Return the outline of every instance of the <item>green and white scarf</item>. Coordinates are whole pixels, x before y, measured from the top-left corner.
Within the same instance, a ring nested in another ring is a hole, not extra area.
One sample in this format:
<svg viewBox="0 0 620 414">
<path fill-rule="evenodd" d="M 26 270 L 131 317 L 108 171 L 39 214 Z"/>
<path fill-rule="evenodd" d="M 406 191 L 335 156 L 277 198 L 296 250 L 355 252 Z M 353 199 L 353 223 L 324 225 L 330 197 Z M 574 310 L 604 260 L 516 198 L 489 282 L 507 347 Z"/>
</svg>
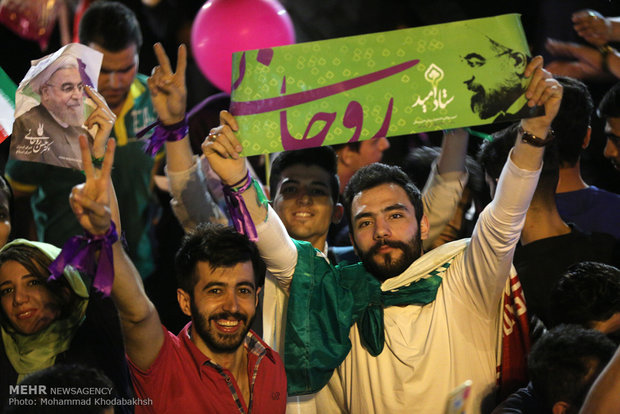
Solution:
<svg viewBox="0 0 620 414">
<path fill-rule="evenodd" d="M 308 243 L 295 241 L 298 252 L 298 260 L 291 286 L 287 312 L 284 352 L 289 395 L 299 395 L 317 392 L 328 382 L 334 369 L 340 365 L 351 349 L 349 334 L 352 324 L 357 323 L 362 343 L 371 355 L 379 355 L 384 348 L 384 336 L 383 308 L 388 306 L 431 303 L 435 298 L 443 276 L 455 256 L 467 247 L 470 239 L 464 239 L 443 245 L 422 256 L 400 275 L 386 281 L 382 284 L 369 274 L 361 263 L 334 267 L 328 264 L 322 255 Z"/>
</svg>

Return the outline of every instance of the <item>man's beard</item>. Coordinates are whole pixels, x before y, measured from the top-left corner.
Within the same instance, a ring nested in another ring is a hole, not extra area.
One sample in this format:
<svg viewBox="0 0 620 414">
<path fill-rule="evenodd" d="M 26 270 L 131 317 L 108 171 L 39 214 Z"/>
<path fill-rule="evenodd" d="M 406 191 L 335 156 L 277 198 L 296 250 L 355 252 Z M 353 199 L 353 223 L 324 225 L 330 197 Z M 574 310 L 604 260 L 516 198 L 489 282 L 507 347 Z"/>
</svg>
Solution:
<svg viewBox="0 0 620 414">
<path fill-rule="evenodd" d="M 217 353 L 233 353 L 239 348 L 245 339 L 255 317 L 255 313 L 248 321 L 247 315 L 239 312 L 232 313 L 230 312 L 223 312 L 211 315 L 207 318 L 197 309 L 193 300 L 190 300 L 190 306 L 193 322 L 192 326 L 193 330 L 203 341 L 209 349 Z M 231 334 L 220 333 L 210 326 L 211 321 L 215 321 L 221 319 L 227 319 L 230 317 L 235 318 L 245 325 L 243 329 Z"/>
<path fill-rule="evenodd" d="M 367 251 L 363 253 L 358 247 L 359 256 L 367 271 L 371 273 L 375 278 L 381 282 L 401 274 L 416 260 L 421 256 L 422 251 L 422 247 L 420 232 L 418 231 L 416 235 L 407 243 L 400 241 L 387 240 L 383 239 L 374 245 Z M 375 256 L 382 245 L 400 249 L 404 253 L 397 259 L 392 259 L 388 253 L 378 257 L 375 261 Z"/>
<path fill-rule="evenodd" d="M 83 125 L 85 120 L 84 115 L 83 105 L 68 107 L 64 104 L 60 104 L 50 101 L 46 103 L 46 107 L 50 113 L 51 113 L 58 119 L 68 125 L 78 127 Z"/>
<path fill-rule="evenodd" d="M 487 119 L 496 116 L 499 112 L 507 110 L 523 92 L 520 84 L 505 84 L 496 89 L 487 92 L 483 86 L 477 83 L 472 83 L 468 85 L 468 89 L 473 92 L 470 105 L 473 112 L 477 113 L 481 119 Z"/>
</svg>

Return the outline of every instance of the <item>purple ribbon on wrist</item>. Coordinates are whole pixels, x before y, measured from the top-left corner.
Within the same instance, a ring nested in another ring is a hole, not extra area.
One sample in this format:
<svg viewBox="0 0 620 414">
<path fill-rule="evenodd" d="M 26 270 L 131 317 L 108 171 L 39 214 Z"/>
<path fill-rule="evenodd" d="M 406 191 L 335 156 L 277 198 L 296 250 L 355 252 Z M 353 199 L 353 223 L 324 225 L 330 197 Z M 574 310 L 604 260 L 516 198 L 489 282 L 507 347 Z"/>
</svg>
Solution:
<svg viewBox="0 0 620 414">
<path fill-rule="evenodd" d="M 187 115 L 186 115 L 183 120 L 175 124 L 166 126 L 162 124 L 160 120 L 157 121 L 140 130 L 136 135 L 137 138 L 141 138 L 152 129 L 155 128 L 154 132 L 148 139 L 144 149 L 145 153 L 154 156 L 158 153 L 161 148 L 166 141 L 171 142 L 179 141 L 188 135 L 189 129 Z"/>
<path fill-rule="evenodd" d="M 57 258 L 48 267 L 51 273 L 48 280 L 56 280 L 61 277 L 66 266 L 71 266 L 81 272 L 89 274 L 95 274 L 93 282 L 93 287 L 102 292 L 104 296 L 109 296 L 111 292 L 114 276 L 112 245 L 118 240 L 118 236 L 114 222 L 111 222 L 110 227 L 106 233 L 102 235 L 93 235 L 87 232 L 85 236 L 74 236 L 66 242 Z M 100 250 L 98 263 L 96 265 L 96 252 Z"/>
<path fill-rule="evenodd" d="M 252 179 L 248 170 L 246 177 L 246 183 L 242 186 L 236 189 L 230 186 L 223 185 L 223 191 L 227 208 L 236 231 L 247 236 L 250 241 L 256 242 L 258 239 L 257 231 L 246 205 L 242 195 L 252 184 Z"/>
</svg>

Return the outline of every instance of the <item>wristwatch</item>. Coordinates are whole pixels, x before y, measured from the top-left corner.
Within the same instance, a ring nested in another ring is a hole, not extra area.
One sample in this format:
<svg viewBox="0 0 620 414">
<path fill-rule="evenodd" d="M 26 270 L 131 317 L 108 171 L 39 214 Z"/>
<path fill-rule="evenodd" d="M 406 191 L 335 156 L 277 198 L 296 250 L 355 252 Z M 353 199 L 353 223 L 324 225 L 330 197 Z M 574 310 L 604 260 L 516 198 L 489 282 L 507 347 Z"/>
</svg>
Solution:
<svg viewBox="0 0 620 414">
<path fill-rule="evenodd" d="M 522 141 L 536 147 L 543 147 L 549 144 L 555 139 L 555 135 L 554 130 L 550 128 L 546 137 L 542 138 L 535 135 L 524 130 L 520 124 L 518 130 L 522 135 L 521 137 Z"/>
</svg>

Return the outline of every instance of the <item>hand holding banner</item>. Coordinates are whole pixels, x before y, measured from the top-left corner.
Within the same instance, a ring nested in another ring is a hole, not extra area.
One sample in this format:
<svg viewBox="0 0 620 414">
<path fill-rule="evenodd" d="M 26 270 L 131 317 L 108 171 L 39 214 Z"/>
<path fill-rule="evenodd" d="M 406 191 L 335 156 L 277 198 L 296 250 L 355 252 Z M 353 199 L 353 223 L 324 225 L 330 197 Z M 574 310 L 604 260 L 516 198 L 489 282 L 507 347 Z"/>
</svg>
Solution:
<svg viewBox="0 0 620 414">
<path fill-rule="evenodd" d="M 233 80 L 231 110 L 238 122 L 245 156 L 427 131 L 485 124 L 539 115 L 540 108 L 529 108 L 523 95 L 529 81 L 522 74 L 528 62 L 528 48 L 518 14 L 501 16 L 308 43 L 234 53 L 233 58 Z"/>
</svg>

